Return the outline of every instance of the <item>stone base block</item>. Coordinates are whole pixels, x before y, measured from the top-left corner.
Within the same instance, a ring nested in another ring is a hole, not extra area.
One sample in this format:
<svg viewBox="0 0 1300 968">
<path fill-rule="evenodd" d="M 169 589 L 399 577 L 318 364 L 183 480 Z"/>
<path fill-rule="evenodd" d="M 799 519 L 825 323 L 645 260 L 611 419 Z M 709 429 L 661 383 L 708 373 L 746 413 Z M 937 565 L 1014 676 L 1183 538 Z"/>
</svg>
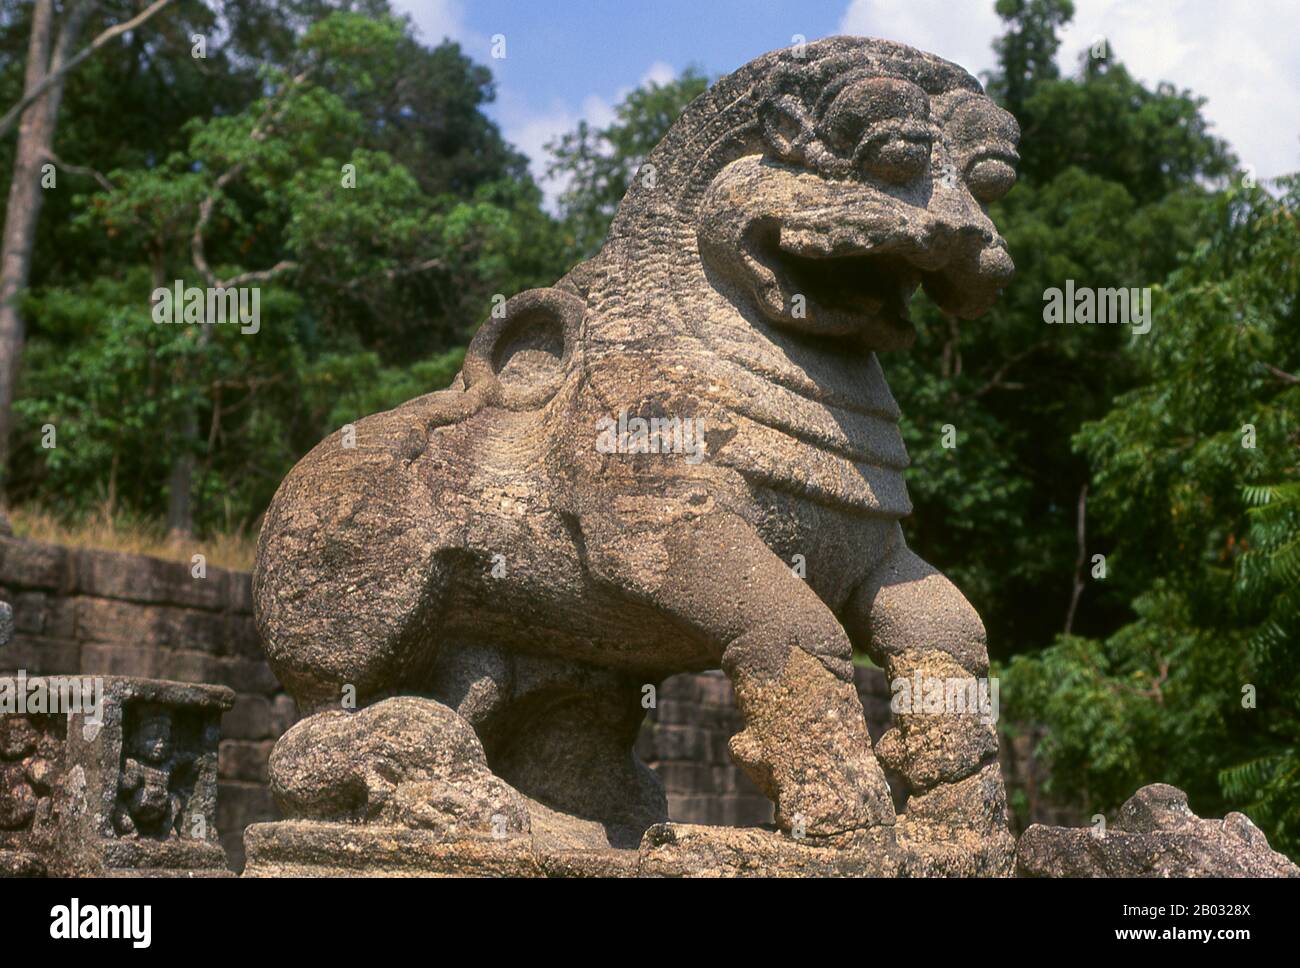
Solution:
<svg viewBox="0 0 1300 968">
<path fill-rule="evenodd" d="M 795 838 L 771 828 L 733 828 L 667 823 L 654 826 L 644 835 L 639 854 L 638 874 L 642 876 L 701 877 L 895 877 L 900 873 L 900 854 L 892 826 L 828 838 Z"/>
<path fill-rule="evenodd" d="M 795 837 L 770 826 L 707 826 L 667 822 L 661 797 L 630 784 L 632 801 L 642 809 L 609 814 L 584 803 L 581 817 L 526 795 L 492 772 L 474 728 L 452 708 L 423 697 L 393 697 L 356 712 L 322 711 L 298 723 L 281 738 L 270 757 L 269 774 L 278 804 L 292 820 L 252 825 L 245 833 L 246 876 L 792 877 L 1005 876 L 1010 870 L 1014 844 L 1005 829 L 1005 804 L 996 763 L 963 781 L 915 798 L 913 817 L 835 837 Z M 944 820 L 955 815 L 966 822 L 953 829 Z M 576 778 L 569 789 L 584 789 Z"/>
<path fill-rule="evenodd" d="M 915 825 L 902 817 L 896 830 L 901 856 L 900 877 L 1010 877 L 1013 872 L 1016 846 L 1015 837 L 1006 828 L 987 831 L 956 827 L 937 828 L 932 825 Z"/>
<path fill-rule="evenodd" d="M 46 875 L 46 868 L 44 862 L 35 854 L 25 851 L 5 849 L 0 849 L 0 878 L 42 877 Z"/>
<path fill-rule="evenodd" d="M 1271 849 L 1264 834 L 1244 814 L 1232 813 L 1222 820 L 1198 818 L 1189 808 L 1186 793 L 1167 784 L 1154 784 L 1142 788 L 1121 807 L 1114 824 L 1108 828 L 1069 828 L 1032 825 L 1020 838 L 1016 856 L 1017 874 L 1024 877 L 1300 877 L 1300 868 L 1283 855 Z"/>
<path fill-rule="evenodd" d="M 607 848 L 573 849 L 546 838 L 519 834 L 502 837 L 475 834 L 449 839 L 446 832 L 367 824 L 295 820 L 251 825 L 245 833 L 246 877 L 728 877 L 824 877 L 999 876 L 1009 869 L 1013 842 L 1001 843 L 996 837 L 980 848 L 955 835 L 947 841 L 904 842 L 890 826 L 831 838 L 797 839 L 769 827 L 732 828 L 670 823 L 658 824 L 648 829 L 638 850 Z"/>
<path fill-rule="evenodd" d="M 530 836 L 517 835 L 498 838 L 487 835 L 448 840 L 443 832 L 385 826 L 309 821 L 286 821 L 251 825 L 245 833 L 246 866 L 244 877 L 445 877 L 628 876 L 635 873 L 636 851 L 623 850 L 578 850 L 539 848 Z"/>
</svg>

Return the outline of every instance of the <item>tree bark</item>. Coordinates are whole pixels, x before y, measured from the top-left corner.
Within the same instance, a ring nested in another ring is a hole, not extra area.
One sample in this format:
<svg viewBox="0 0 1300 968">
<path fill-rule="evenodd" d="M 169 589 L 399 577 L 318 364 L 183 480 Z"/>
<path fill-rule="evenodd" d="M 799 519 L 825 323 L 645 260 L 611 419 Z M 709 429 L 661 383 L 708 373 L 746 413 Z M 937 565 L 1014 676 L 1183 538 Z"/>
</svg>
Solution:
<svg viewBox="0 0 1300 968">
<path fill-rule="evenodd" d="M 169 474 L 168 489 L 168 541 L 174 543 L 188 541 L 193 535 L 192 491 L 195 461 L 193 454 L 188 448 L 197 446 L 198 432 L 198 420 L 195 408 L 192 404 L 186 408 L 182 418 L 181 437 L 186 450 L 175 457 Z"/>
<path fill-rule="evenodd" d="M 1070 602 L 1065 621 L 1064 635 L 1071 635 L 1077 607 L 1085 585 L 1084 573 L 1087 561 L 1086 550 L 1086 502 L 1088 485 L 1084 484 L 1081 488 L 1078 500 L 1077 521 L 1077 536 L 1078 552 L 1073 587 Z"/>
</svg>

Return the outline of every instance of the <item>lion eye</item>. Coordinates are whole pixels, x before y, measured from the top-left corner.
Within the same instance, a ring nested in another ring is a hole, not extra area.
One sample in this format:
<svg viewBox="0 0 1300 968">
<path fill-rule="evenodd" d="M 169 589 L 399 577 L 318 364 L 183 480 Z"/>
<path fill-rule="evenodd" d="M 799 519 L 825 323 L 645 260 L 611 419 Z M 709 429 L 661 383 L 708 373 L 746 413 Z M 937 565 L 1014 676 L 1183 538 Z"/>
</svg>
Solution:
<svg viewBox="0 0 1300 968">
<path fill-rule="evenodd" d="M 895 184 L 904 184 L 918 178 L 929 168 L 932 149 L 932 142 L 927 131 L 916 126 L 907 130 L 890 132 L 882 136 L 864 139 L 857 152 L 859 165 L 869 174 Z"/>
<path fill-rule="evenodd" d="M 984 158 L 976 162 L 969 168 L 966 179 L 971 194 L 982 203 L 990 203 L 1001 198 L 1014 186 L 1017 178 L 1015 169 L 1011 164 L 1001 158 Z"/>
</svg>

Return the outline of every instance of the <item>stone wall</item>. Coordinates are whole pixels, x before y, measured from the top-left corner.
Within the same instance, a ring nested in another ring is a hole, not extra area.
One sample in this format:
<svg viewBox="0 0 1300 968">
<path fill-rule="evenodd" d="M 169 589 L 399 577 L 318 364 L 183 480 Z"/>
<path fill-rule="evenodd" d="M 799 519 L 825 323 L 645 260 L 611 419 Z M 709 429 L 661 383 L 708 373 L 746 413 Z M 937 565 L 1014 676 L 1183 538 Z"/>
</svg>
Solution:
<svg viewBox="0 0 1300 968">
<path fill-rule="evenodd" d="M 267 785 L 266 764 L 273 742 L 296 720 L 294 702 L 281 688 L 264 660 L 252 620 L 250 576 L 209 566 L 203 578 L 194 577 L 189 565 L 136 555 L 63 547 L 0 536 L 0 599 L 13 603 L 16 635 L 12 643 L 0 650 L 0 674 L 22 672 L 32 675 L 85 674 L 138 676 L 225 685 L 237 693 L 236 705 L 223 716 L 219 758 L 218 828 L 236 870 L 243 865 L 242 832 L 248 824 L 278 818 Z M 663 683 L 638 743 L 638 753 L 663 779 L 673 820 L 711 824 L 756 824 L 771 821 L 771 805 L 730 761 L 726 741 L 741 727 L 729 684 L 721 673 L 675 676 Z M 1038 734 L 1026 730 L 1004 749 L 1003 766 L 1011 797 L 1027 810 L 1030 822 L 1079 823 L 1078 814 L 1051 806 L 1037 792 L 1044 776 L 1031 751 Z M 859 668 L 856 679 L 874 739 L 889 725 L 889 689 L 880 670 Z"/>
<path fill-rule="evenodd" d="M 673 677 L 662 683 L 638 742 L 637 753 L 663 780 L 668 796 L 670 817 L 680 821 L 706 824 L 751 825 L 772 822 L 772 806 L 730 758 L 727 746 L 729 738 L 742 728 L 729 680 L 719 671 Z M 876 739 L 890 725 L 889 688 L 880 670 L 858 667 L 855 671 L 859 696 L 863 704 L 872 738 Z"/>
<path fill-rule="evenodd" d="M 242 831 L 247 824 L 277 817 L 266 783 L 266 763 L 273 741 L 295 720 L 294 706 L 266 665 L 254 628 L 249 575 L 208 566 L 205 577 L 194 577 L 189 565 L 136 555 L 77 549 L 0 536 L 0 598 L 13 604 L 15 639 L 0 651 L 0 673 L 113 675 L 136 676 L 229 686 L 238 694 L 234 707 L 223 716 L 220 748 L 217 827 L 233 863 L 242 867 Z"/>
<path fill-rule="evenodd" d="M 662 777 L 668 796 L 670 816 L 675 820 L 694 823 L 738 825 L 772 822 L 772 806 L 731 760 L 727 750 L 728 739 L 742 728 L 729 681 L 721 672 L 674 676 L 662 683 L 637 745 L 638 756 Z M 1016 726 L 1012 740 L 1001 743 L 1000 759 L 1009 799 L 1015 808 L 1011 818 L 1015 833 L 1032 823 L 1074 826 L 1085 824 L 1082 812 L 1053 802 L 1040 792 L 1048 774 L 1033 750 L 1042 737 L 1042 728 Z M 877 668 L 855 667 L 856 685 L 873 742 L 891 725 L 890 690 L 885 674 Z M 889 775 L 891 786 L 897 793 L 902 785 Z M 901 797 L 896 796 L 896 806 L 902 807 Z"/>
</svg>

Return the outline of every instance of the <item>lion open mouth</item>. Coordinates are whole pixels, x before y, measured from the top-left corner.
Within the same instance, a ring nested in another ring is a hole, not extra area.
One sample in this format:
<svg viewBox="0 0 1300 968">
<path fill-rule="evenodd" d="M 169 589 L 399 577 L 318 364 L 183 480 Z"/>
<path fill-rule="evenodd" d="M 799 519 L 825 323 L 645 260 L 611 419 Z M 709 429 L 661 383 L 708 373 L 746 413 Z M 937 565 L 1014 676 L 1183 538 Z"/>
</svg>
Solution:
<svg viewBox="0 0 1300 968">
<path fill-rule="evenodd" d="M 787 278 L 792 291 L 805 294 L 826 309 L 865 317 L 880 317 L 901 322 L 909 322 L 909 303 L 921 281 L 921 273 L 904 260 L 895 256 L 866 254 L 837 256 L 808 256 L 781 250 L 778 256 L 780 270 Z"/>
<path fill-rule="evenodd" d="M 808 303 L 808 317 L 816 319 L 820 332 L 848 335 L 882 329 L 902 336 L 913 333 L 909 310 L 911 299 L 925 278 L 925 272 L 907 257 L 872 244 L 857 233 L 824 233 L 800 229 L 792 230 L 770 225 L 753 237 L 750 255 L 762 273 L 775 281 L 785 307 L 797 306 L 795 297 L 802 296 Z"/>
</svg>

